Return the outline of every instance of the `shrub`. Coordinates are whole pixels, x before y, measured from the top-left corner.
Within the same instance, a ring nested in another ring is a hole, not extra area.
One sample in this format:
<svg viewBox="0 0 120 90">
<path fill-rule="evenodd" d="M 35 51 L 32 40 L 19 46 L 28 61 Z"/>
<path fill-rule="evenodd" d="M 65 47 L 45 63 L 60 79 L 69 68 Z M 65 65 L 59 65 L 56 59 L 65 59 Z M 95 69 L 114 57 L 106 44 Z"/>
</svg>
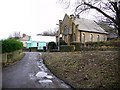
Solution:
<svg viewBox="0 0 120 90">
<path fill-rule="evenodd" d="M 67 45 L 67 43 L 62 39 L 60 39 L 60 45 Z"/>
<path fill-rule="evenodd" d="M 55 42 L 49 42 L 48 45 L 48 49 L 51 50 L 52 49 L 56 49 L 57 46 Z"/>
<path fill-rule="evenodd" d="M 18 50 L 23 48 L 23 43 L 15 39 L 7 39 L 5 40 L 1 40 L 2 42 L 2 53 L 10 52 L 14 52 L 12 51 Z"/>
<path fill-rule="evenodd" d="M 108 41 L 110 46 L 119 47 L 120 47 L 120 40 L 110 40 L 112 41 Z"/>
<path fill-rule="evenodd" d="M 43 46 L 43 51 L 46 52 L 46 46 Z"/>
<path fill-rule="evenodd" d="M 73 52 L 75 47 L 73 46 L 75 45 L 61 45 L 60 47 L 60 51 L 63 52 Z"/>
</svg>

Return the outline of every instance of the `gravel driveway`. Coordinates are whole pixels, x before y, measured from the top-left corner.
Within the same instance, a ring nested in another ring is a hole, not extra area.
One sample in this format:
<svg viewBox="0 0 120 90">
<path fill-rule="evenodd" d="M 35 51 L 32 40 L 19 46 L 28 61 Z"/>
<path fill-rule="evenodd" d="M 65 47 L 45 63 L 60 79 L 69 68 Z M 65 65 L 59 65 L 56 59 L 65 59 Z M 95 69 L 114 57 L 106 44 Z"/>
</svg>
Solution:
<svg viewBox="0 0 120 90">
<path fill-rule="evenodd" d="M 47 69 L 43 63 L 43 59 L 39 56 L 41 56 L 41 53 L 35 52 L 25 52 L 25 55 L 22 60 L 21 60 L 16 63 L 5 68 L 3 68 L 2 75 L 2 87 L 5 88 L 69 88 L 70 90 L 70 86 L 67 85 L 62 81 L 57 78 Z"/>
</svg>

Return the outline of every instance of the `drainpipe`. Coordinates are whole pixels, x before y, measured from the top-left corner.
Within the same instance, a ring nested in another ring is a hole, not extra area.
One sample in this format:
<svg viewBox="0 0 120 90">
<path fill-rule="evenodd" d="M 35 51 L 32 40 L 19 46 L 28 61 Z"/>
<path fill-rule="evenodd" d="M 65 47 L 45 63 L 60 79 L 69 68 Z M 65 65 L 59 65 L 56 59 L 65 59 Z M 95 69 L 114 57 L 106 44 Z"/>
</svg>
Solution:
<svg viewBox="0 0 120 90">
<path fill-rule="evenodd" d="M 60 39 L 62 36 L 62 34 L 60 34 L 58 38 L 59 39 L 58 42 L 58 51 L 60 51 Z"/>
</svg>

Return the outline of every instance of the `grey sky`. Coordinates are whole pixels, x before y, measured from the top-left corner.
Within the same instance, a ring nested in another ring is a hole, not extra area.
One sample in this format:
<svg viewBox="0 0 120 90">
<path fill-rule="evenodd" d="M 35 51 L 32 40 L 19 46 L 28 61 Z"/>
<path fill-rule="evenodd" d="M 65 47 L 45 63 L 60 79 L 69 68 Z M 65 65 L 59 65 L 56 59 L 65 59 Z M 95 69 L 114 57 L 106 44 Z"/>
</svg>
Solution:
<svg viewBox="0 0 120 90">
<path fill-rule="evenodd" d="M 62 5 L 56 3 L 57 0 L 0 0 L 0 40 L 1 38 L 5 38 L 7 37 L 11 34 L 16 31 L 16 32 L 25 33 L 29 35 L 35 35 L 33 34 L 43 33 L 41 32 L 45 31 L 56 28 L 57 26 L 58 20 L 63 19 L 65 13 L 71 14 L 70 10 L 65 10 L 62 6 Z M 90 17 L 85 17 L 87 18 L 91 17 L 89 16 Z"/>
</svg>

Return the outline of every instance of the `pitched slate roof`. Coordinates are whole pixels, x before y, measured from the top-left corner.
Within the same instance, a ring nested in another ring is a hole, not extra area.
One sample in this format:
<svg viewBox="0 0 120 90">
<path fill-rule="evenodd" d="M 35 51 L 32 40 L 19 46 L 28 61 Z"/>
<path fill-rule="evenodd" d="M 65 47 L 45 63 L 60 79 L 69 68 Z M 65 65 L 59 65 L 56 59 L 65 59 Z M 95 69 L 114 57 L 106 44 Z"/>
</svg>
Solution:
<svg viewBox="0 0 120 90">
<path fill-rule="evenodd" d="M 54 36 L 31 36 L 31 41 L 42 42 L 47 42 L 45 43 L 50 42 L 56 42 L 56 37 Z"/>
<path fill-rule="evenodd" d="M 75 24 L 78 25 L 78 29 L 82 31 L 87 31 L 92 32 L 103 33 L 107 34 L 107 32 L 98 25 L 95 21 L 83 18 L 75 18 L 74 21 Z"/>
</svg>

